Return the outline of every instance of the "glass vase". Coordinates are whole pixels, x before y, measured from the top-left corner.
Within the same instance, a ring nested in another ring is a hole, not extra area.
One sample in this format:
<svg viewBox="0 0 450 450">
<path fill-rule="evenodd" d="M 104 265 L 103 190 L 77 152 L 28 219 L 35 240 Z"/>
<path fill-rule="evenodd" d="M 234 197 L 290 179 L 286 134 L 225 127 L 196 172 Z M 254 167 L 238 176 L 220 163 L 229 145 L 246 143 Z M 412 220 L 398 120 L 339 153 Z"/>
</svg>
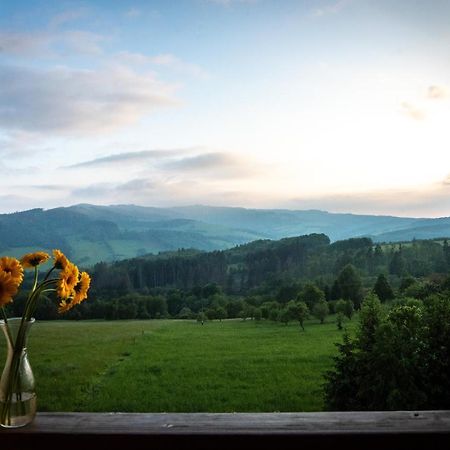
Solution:
<svg viewBox="0 0 450 450">
<path fill-rule="evenodd" d="M 36 397 L 34 376 L 28 359 L 27 348 L 27 340 L 30 329 L 35 320 L 34 318 L 28 321 L 24 321 L 20 318 L 9 318 L 5 324 L 5 320 L 0 320 L 0 327 L 4 333 L 7 345 L 7 354 L 6 361 L 0 381 L 0 425 L 4 427 L 12 428 L 24 426 L 33 421 L 36 413 Z"/>
</svg>

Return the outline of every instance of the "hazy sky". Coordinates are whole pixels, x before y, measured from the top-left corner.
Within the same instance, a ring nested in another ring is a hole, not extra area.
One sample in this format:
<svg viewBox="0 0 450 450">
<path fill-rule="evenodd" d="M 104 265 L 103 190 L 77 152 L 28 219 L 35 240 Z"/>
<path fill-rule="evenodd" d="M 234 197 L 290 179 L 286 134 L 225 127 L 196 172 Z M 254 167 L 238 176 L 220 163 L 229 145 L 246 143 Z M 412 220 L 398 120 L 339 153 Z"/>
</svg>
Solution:
<svg viewBox="0 0 450 450">
<path fill-rule="evenodd" d="M 299 0 L 25 1 L 0 0 L 0 212 L 70 205 L 83 202 L 99 204 L 130 203 L 157 206 L 199 204 L 321 210 L 421 216 L 450 216 L 450 0 Z"/>
</svg>

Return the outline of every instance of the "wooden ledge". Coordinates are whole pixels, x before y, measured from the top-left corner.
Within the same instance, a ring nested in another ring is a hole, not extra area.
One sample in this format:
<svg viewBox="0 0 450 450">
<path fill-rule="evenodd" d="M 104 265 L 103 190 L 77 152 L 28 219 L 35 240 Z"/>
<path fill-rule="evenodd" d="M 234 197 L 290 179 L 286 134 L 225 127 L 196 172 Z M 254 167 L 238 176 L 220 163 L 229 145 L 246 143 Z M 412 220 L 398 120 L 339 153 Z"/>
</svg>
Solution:
<svg viewBox="0 0 450 450">
<path fill-rule="evenodd" d="M 410 449 L 415 448 L 436 450 L 441 448 L 450 449 L 450 411 L 396 411 L 392 412 L 330 412 L 308 413 L 79 413 L 39 413 L 32 424 L 18 429 L 0 429 L 0 443 L 3 448 L 24 448 L 43 444 L 46 448 L 77 449 L 98 448 L 113 449 L 131 445 L 133 449 L 178 448 L 207 449 L 216 448 L 249 448 L 253 445 L 281 445 L 285 448 L 296 448 L 300 445 L 310 445 L 316 448 L 334 448 L 339 445 L 345 445 L 347 449 L 357 448 L 372 449 Z"/>
</svg>

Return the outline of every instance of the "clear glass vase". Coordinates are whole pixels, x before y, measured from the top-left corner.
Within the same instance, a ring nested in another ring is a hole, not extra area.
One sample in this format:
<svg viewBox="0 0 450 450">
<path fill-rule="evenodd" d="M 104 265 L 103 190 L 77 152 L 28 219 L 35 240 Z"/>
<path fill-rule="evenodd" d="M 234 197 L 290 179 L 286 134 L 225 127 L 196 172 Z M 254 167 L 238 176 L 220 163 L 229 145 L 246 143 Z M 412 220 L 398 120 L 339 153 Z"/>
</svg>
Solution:
<svg viewBox="0 0 450 450">
<path fill-rule="evenodd" d="M 5 335 L 7 346 L 7 354 L 6 361 L 0 381 L 0 425 L 4 427 L 14 428 L 23 426 L 33 421 L 36 413 L 36 397 L 34 376 L 28 359 L 26 343 L 30 329 L 35 320 L 34 318 L 28 321 L 22 322 L 22 318 L 11 318 L 6 321 L 0 319 L 0 327 Z"/>
</svg>

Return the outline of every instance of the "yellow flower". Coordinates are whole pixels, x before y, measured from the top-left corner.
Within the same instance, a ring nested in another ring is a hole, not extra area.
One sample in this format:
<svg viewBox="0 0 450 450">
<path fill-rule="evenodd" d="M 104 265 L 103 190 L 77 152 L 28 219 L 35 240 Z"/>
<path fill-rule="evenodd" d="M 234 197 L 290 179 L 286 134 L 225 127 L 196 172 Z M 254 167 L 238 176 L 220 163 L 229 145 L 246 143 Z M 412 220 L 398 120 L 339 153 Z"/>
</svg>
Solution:
<svg viewBox="0 0 450 450">
<path fill-rule="evenodd" d="M 17 293 L 18 287 L 16 282 L 10 274 L 0 270 L 0 308 L 7 304 L 12 302 L 12 297 Z"/>
<path fill-rule="evenodd" d="M 47 253 L 43 252 L 33 252 L 35 253 L 30 253 L 23 256 L 21 259 L 22 266 L 25 268 L 32 268 L 37 266 L 47 261 L 50 257 Z"/>
<path fill-rule="evenodd" d="M 64 300 L 74 295 L 74 289 L 78 282 L 79 275 L 79 271 L 76 265 L 70 262 L 69 261 L 64 270 L 60 271 L 60 278 L 57 284 L 57 293 L 60 298 Z"/>
<path fill-rule="evenodd" d="M 54 260 L 54 264 L 55 268 L 64 270 L 69 262 L 67 258 L 60 250 L 56 249 L 54 251 L 53 249 Z"/>
<path fill-rule="evenodd" d="M 10 275 L 12 279 L 16 284 L 17 287 L 22 283 L 23 279 L 23 267 L 17 259 L 10 257 L 2 257 L 0 260 L 0 270 Z"/>
<path fill-rule="evenodd" d="M 85 272 L 82 272 L 81 274 L 78 282 L 74 288 L 74 293 L 75 291 L 74 297 L 72 302 L 75 304 L 79 304 L 80 303 L 87 298 L 87 292 L 89 288 L 91 280 L 89 274 Z"/>
<path fill-rule="evenodd" d="M 68 301 L 64 299 L 64 300 L 61 301 L 58 308 L 58 313 L 62 314 L 70 310 L 74 305 L 75 304 L 71 301 L 70 300 Z"/>
</svg>

